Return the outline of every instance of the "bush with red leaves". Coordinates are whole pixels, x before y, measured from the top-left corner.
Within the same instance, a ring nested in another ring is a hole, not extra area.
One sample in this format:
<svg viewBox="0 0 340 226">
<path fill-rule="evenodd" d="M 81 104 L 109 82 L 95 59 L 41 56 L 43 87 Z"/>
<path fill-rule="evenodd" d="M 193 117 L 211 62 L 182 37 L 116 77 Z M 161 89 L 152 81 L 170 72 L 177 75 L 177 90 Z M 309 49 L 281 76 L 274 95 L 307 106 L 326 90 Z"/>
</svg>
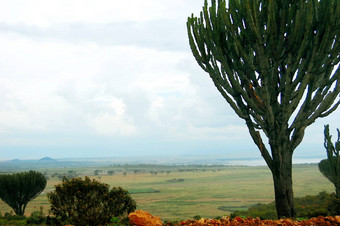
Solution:
<svg viewBox="0 0 340 226">
<path fill-rule="evenodd" d="M 299 221 L 295 221 L 290 219 L 270 220 L 261 220 L 258 218 L 250 218 L 244 219 L 240 217 L 231 218 L 227 217 L 220 220 L 206 219 L 203 218 L 199 220 L 189 220 L 183 221 L 173 225 L 177 226 L 181 225 L 200 226 L 219 226 L 250 225 L 274 225 L 291 226 L 300 225 L 304 226 L 315 225 L 335 225 L 340 226 L 340 216 L 330 217 L 325 217 L 319 216 L 321 217 L 312 218 L 308 220 Z"/>
</svg>

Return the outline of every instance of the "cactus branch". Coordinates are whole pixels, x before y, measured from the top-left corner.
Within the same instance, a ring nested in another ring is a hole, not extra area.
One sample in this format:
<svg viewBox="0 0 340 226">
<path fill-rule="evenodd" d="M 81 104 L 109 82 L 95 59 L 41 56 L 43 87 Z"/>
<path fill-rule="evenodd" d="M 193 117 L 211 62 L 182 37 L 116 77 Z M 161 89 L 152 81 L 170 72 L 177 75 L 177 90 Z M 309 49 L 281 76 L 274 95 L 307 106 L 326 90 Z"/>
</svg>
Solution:
<svg viewBox="0 0 340 226">
<path fill-rule="evenodd" d="M 338 138 L 336 142 L 333 144 L 332 140 L 332 137 L 329 132 L 329 125 L 325 125 L 324 130 L 324 146 L 326 150 L 327 154 L 327 159 L 322 160 L 319 164 L 319 169 L 322 174 L 331 182 L 333 183 L 336 189 L 336 196 L 340 198 L 340 132 L 338 128 L 337 130 L 338 134 Z"/>
</svg>

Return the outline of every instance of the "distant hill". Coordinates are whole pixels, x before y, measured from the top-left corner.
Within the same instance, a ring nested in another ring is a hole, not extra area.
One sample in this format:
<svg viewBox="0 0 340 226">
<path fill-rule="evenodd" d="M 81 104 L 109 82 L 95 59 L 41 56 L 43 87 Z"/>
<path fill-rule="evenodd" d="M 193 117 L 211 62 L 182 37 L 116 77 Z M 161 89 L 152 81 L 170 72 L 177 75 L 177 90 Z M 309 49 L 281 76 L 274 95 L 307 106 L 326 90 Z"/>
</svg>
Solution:
<svg viewBox="0 0 340 226">
<path fill-rule="evenodd" d="M 45 157 L 40 159 L 22 160 L 16 159 L 4 161 L 0 161 L 0 174 L 5 171 L 14 170 L 16 171 L 21 170 L 48 169 L 49 168 L 64 168 L 85 167 L 108 166 L 118 164 L 146 164 L 169 165 L 236 165 L 251 166 L 266 165 L 262 158 L 228 158 L 225 156 L 200 156 L 189 155 L 185 156 L 158 156 L 152 157 L 148 156 L 128 157 L 122 157 L 80 158 L 58 159 L 54 159 L 50 157 Z M 317 164 L 323 157 L 311 157 L 305 156 L 306 159 L 300 158 L 302 159 L 297 158 L 293 160 L 293 164 L 297 164 L 312 163 Z"/>
<path fill-rule="evenodd" d="M 55 161 L 53 162 L 58 161 L 54 159 L 49 157 L 45 157 L 38 160 L 41 161 Z"/>
<path fill-rule="evenodd" d="M 88 160 L 76 161 L 71 160 L 73 159 L 67 160 L 60 159 L 58 160 L 54 159 L 50 157 L 45 157 L 40 159 L 35 159 L 25 160 L 15 159 L 7 161 L 0 161 L 0 174 L 2 172 L 1 171 L 14 170 L 28 170 L 52 168 L 76 167 L 93 166 L 100 165 L 104 165 L 101 163 L 99 163 L 95 161 Z"/>
</svg>

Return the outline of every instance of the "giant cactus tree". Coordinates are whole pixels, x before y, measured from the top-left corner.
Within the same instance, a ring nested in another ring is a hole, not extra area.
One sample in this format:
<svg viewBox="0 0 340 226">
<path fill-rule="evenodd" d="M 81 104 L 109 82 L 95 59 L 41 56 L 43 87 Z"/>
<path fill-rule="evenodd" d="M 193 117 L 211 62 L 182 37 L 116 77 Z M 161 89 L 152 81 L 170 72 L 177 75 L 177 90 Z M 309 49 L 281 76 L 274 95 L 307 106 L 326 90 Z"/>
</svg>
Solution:
<svg viewBox="0 0 340 226">
<path fill-rule="evenodd" d="M 334 184 L 336 191 L 336 195 L 339 199 L 340 197 L 340 132 L 338 128 L 337 130 L 338 134 L 338 138 L 336 142 L 333 144 L 331 139 L 332 137 L 329 132 L 329 125 L 325 125 L 324 132 L 324 146 L 326 150 L 327 154 L 327 159 L 322 160 L 322 161 L 318 164 L 320 172 L 330 181 Z"/>
<path fill-rule="evenodd" d="M 335 110 L 340 103 L 338 96 L 340 91 L 340 71 L 338 67 L 340 59 L 340 4 L 339 0 L 229 0 L 228 6 L 225 0 L 211 0 L 211 6 L 205 1 L 203 9 L 198 18 L 193 15 L 187 19 L 187 27 L 190 46 L 193 54 L 200 67 L 207 72 L 218 90 L 239 117 L 244 119 L 253 140 L 271 171 L 273 176 L 276 206 L 278 217 L 292 217 L 296 215 L 294 210 L 292 178 L 292 158 L 293 152 L 303 139 L 305 129 L 318 118 L 327 116 Z M 268 138 L 269 147 L 263 142 L 263 134 Z"/>
<path fill-rule="evenodd" d="M 23 216 L 27 205 L 30 201 L 34 199 L 45 189 L 47 181 L 45 176 L 40 172 L 29 170 L 31 171 L 12 174 L 8 174 L 0 175 L 0 198 L 6 203 L 14 210 L 17 215 Z"/>
</svg>

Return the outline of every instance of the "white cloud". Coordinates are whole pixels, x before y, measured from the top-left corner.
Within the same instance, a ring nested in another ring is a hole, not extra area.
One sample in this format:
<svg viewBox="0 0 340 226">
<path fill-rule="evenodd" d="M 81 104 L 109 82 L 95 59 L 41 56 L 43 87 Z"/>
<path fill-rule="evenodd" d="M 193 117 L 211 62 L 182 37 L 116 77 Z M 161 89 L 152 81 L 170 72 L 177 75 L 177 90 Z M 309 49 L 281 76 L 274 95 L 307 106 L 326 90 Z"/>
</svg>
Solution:
<svg viewBox="0 0 340 226">
<path fill-rule="evenodd" d="M 100 144 L 103 139 L 109 144 L 116 145 L 112 140 L 132 139 L 129 141 L 142 140 L 144 144 L 154 144 L 162 150 L 163 141 L 167 143 L 190 144 L 187 149 L 200 147 L 201 142 L 211 143 L 211 149 L 224 149 L 224 144 L 230 146 L 244 145 L 252 142 L 243 121 L 238 118 L 218 92 L 207 74 L 200 69 L 190 51 L 186 34 L 185 20 L 194 12 L 197 16 L 204 1 L 190 0 L 142 0 L 111 1 L 107 0 L 29 0 L 14 0 L 5 2 L 0 9 L 0 143 L 13 146 L 29 144 L 33 146 L 39 144 L 49 145 L 70 144 L 83 147 L 89 144 Z M 333 127 L 340 127 L 333 124 L 339 117 L 334 113 L 326 121 Z M 315 126 L 305 134 L 315 133 L 320 130 Z M 157 148 L 144 146 L 144 150 Z M 320 140 L 320 136 L 308 135 Z"/>
<path fill-rule="evenodd" d="M 3 100 L 4 105 L 11 105 L 15 112 L 0 106 L 0 113 L 4 115 L 11 115 L 11 120 L 6 120 L 7 131 L 25 127 L 27 130 L 51 132 L 67 130 L 71 125 L 71 130 L 75 132 L 93 131 L 101 135 L 106 134 L 122 136 L 130 136 L 141 131 L 153 131 L 153 123 L 167 134 L 167 128 L 177 126 L 172 122 L 186 120 L 186 115 L 179 117 L 185 104 L 192 102 L 196 92 L 189 79 L 190 75 L 179 67 L 180 63 L 191 56 L 186 53 L 155 50 L 133 46 L 101 46 L 91 43 L 84 43 L 76 44 L 52 41 L 39 42 L 35 40 L 9 35 L 0 35 L 0 44 L 3 54 L 0 55 L 0 62 L 7 66 L 0 68 L 0 72 L 3 76 L 0 80 L 0 85 L 8 97 Z M 130 98 L 147 100 L 146 106 L 137 105 L 141 107 L 135 111 Z M 139 115 L 143 114 L 142 110 L 149 117 L 141 119 Z M 130 96 L 132 92 L 139 92 L 138 96 Z M 4 124 L 5 117 L 1 117 L 0 124 Z M 162 99 L 165 106 L 161 105 Z M 127 103 L 125 99 L 130 99 Z"/>
<path fill-rule="evenodd" d="M 103 97 L 98 97 L 93 100 L 93 105 L 99 105 L 97 112 L 94 116 L 89 118 L 89 122 L 92 127 L 96 133 L 100 135 L 117 135 L 128 136 L 135 135 L 137 128 L 129 121 L 134 121 L 126 115 L 126 106 L 124 102 L 121 98 L 112 97 L 101 96 Z"/>
<path fill-rule="evenodd" d="M 230 142 L 236 140 L 242 140 L 242 139 L 246 140 L 247 136 L 250 138 L 247 127 L 245 126 L 229 124 L 230 125 L 222 125 L 219 127 L 213 127 L 209 126 L 201 127 L 191 127 L 189 131 L 190 131 L 190 138 L 196 140 L 202 139 L 217 140 L 225 140 Z"/>
<path fill-rule="evenodd" d="M 153 7 L 147 7 L 140 1 L 115 1 L 101 0 L 97 1 L 87 0 L 62 0 L 58 1 L 40 0 L 24 1 L 26 0 L 19 1 L 9 1 L 2 9 L 0 15 L 0 20 L 10 24 L 26 24 L 32 26 L 40 26 L 44 27 L 62 23 L 77 23 L 81 22 L 90 23 L 109 23 L 114 21 L 137 20 L 141 21 L 151 19 L 156 13 Z M 132 4 L 136 5 L 136 7 L 127 7 Z M 151 1 L 146 1 L 150 4 Z"/>
<path fill-rule="evenodd" d="M 172 18 L 176 15 L 189 16 L 192 11 L 187 6 L 195 1 L 187 1 L 177 0 L 173 1 L 157 0 L 126 0 L 122 1 L 102 0 L 60 0 L 56 1 L 52 0 L 15 0 L 7 1 L 0 9 L 0 22 L 11 24 L 25 24 L 31 26 L 48 27 L 57 24 L 69 23 L 70 24 L 74 23 L 105 24 L 114 22 L 131 21 L 144 22 L 154 20 L 159 20 Z M 196 8 L 203 3 L 196 2 L 196 4 L 191 4 L 192 8 Z M 176 14 L 174 16 L 174 10 L 176 10 Z"/>
<path fill-rule="evenodd" d="M 98 114 L 92 119 L 94 124 L 93 125 L 95 130 L 97 134 L 102 135 L 115 135 L 119 134 L 120 135 L 127 136 L 134 135 L 136 131 L 136 129 L 133 125 L 123 122 L 125 121 L 123 117 L 118 115 L 106 113 L 101 113 L 103 114 Z"/>
<path fill-rule="evenodd" d="M 151 120 L 155 121 L 155 123 L 160 124 L 161 122 L 160 114 L 160 110 L 163 109 L 164 105 L 164 97 L 159 96 L 153 100 L 149 109 L 148 114 Z"/>
</svg>

